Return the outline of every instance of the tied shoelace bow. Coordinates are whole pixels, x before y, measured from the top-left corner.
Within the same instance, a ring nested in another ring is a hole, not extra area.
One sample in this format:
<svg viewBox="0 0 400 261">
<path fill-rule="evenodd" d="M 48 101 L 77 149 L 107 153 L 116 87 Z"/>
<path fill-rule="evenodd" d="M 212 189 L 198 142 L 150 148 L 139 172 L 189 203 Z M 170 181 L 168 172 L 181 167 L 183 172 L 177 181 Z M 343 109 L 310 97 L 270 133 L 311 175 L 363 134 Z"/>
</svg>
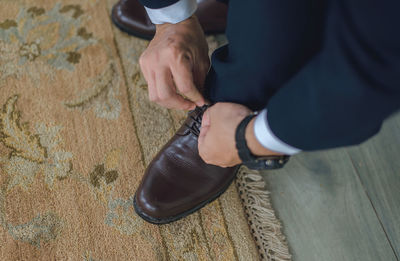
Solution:
<svg viewBox="0 0 400 261">
<path fill-rule="evenodd" d="M 209 106 L 210 105 L 205 105 L 201 107 L 196 107 L 195 112 L 198 112 L 194 115 L 197 115 L 195 116 L 190 115 L 189 117 L 193 120 L 190 126 L 188 124 L 184 124 L 188 127 L 189 131 L 197 137 L 200 135 L 200 130 L 202 121 L 202 117 L 205 111 Z M 191 114 L 190 112 L 189 114 Z"/>
</svg>

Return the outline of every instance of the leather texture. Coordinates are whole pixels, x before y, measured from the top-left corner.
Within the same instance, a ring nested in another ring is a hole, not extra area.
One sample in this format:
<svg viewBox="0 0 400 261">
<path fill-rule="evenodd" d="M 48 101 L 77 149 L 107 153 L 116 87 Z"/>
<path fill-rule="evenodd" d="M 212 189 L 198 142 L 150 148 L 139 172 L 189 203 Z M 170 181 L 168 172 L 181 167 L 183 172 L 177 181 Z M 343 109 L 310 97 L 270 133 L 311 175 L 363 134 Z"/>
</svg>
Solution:
<svg viewBox="0 0 400 261">
<path fill-rule="evenodd" d="M 113 6 L 111 17 L 114 24 L 123 31 L 131 35 L 139 37 L 147 40 L 152 39 L 155 33 L 155 26 L 151 21 L 147 14 L 145 9 L 138 0 L 121 0 Z M 221 2 L 214 0 L 197 0 L 198 4 L 198 8 L 195 14 L 198 18 L 203 29 L 206 34 L 224 33 L 226 26 L 226 20 L 228 7 L 226 3 Z"/>
<path fill-rule="evenodd" d="M 205 107 L 199 108 L 191 111 L 183 125 L 172 138 L 155 157 L 146 170 L 143 178 L 135 196 L 134 204 L 136 212 L 144 219 L 152 223 L 161 224 L 168 223 L 179 219 L 197 210 L 215 199 L 225 191 L 234 179 L 238 167 L 223 168 L 213 165 L 206 164 L 199 155 L 197 146 L 203 112 L 205 111 Z"/>
</svg>

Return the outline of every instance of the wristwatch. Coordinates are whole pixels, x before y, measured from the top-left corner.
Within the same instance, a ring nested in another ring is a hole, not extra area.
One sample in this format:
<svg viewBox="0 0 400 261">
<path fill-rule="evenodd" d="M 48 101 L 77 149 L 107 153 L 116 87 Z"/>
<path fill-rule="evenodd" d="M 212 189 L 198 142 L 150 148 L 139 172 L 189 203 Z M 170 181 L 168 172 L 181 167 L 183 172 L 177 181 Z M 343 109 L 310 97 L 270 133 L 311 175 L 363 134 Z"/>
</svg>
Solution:
<svg viewBox="0 0 400 261">
<path fill-rule="evenodd" d="M 257 114 L 256 112 L 245 117 L 240 123 L 236 129 L 235 137 L 236 143 L 236 147 L 238 151 L 239 156 L 242 161 L 242 164 L 246 166 L 250 169 L 257 170 L 262 170 L 275 169 L 282 168 L 286 163 L 289 159 L 291 157 L 287 155 L 277 156 L 257 156 L 253 155 L 247 145 L 245 137 L 245 132 L 246 128 L 249 123 Z"/>
</svg>

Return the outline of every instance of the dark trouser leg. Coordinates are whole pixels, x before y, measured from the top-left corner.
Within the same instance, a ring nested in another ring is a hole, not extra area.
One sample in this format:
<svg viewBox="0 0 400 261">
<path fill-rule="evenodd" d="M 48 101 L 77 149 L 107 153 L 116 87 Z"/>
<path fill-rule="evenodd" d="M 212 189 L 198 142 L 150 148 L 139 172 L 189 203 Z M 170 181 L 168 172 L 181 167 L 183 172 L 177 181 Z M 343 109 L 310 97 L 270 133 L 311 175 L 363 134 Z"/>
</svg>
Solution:
<svg viewBox="0 0 400 261">
<path fill-rule="evenodd" d="M 267 119 L 269 127 L 278 138 L 286 143 L 303 150 L 317 150 L 359 144 L 377 133 L 384 119 L 400 108 L 400 37 L 392 25 L 400 23 L 400 17 L 396 11 L 400 8 L 400 1 L 390 1 L 383 3 L 372 1 L 329 1 L 329 8 L 325 10 L 312 5 L 312 0 L 294 1 L 279 1 L 269 0 L 249 1 L 231 0 L 228 24 L 228 35 L 230 45 L 218 50 L 213 57 L 213 70 L 207 79 L 208 95 L 212 101 L 229 101 L 243 104 L 253 109 L 269 108 Z M 322 19 L 326 25 L 322 27 Z M 322 35 L 320 28 L 324 28 Z"/>
<path fill-rule="evenodd" d="M 318 50 L 320 41 L 321 16 L 323 15 L 322 5 L 317 6 L 312 0 L 298 1 L 280 0 L 258 0 L 252 1 L 230 0 L 228 17 L 227 34 L 229 45 L 222 47 L 215 51 L 212 57 L 212 67 L 206 81 L 206 95 L 213 103 L 222 101 L 239 103 L 254 109 L 261 109 L 265 107 L 269 99 L 277 89 L 291 77 L 308 60 L 310 56 Z"/>
</svg>

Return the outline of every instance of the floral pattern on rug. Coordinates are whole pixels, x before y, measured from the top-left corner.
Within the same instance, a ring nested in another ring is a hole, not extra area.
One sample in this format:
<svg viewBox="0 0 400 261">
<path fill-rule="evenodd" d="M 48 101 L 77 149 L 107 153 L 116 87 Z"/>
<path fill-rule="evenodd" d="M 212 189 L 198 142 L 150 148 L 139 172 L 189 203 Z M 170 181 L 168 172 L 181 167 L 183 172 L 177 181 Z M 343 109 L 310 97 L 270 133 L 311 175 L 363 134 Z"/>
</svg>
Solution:
<svg viewBox="0 0 400 261">
<path fill-rule="evenodd" d="M 110 62 L 103 73 L 97 78 L 92 80 L 93 87 L 78 94 L 78 98 L 74 100 L 65 102 L 64 105 L 71 109 L 79 109 L 84 110 L 92 107 L 97 117 L 101 118 L 112 119 L 118 119 L 121 109 L 121 104 L 117 97 L 119 94 L 119 90 L 115 87 L 119 85 L 119 78 L 116 71 L 114 63 Z"/>
<path fill-rule="evenodd" d="M 7 44 L 17 46 L 13 51 L 17 51 L 19 57 L 17 61 L 20 66 L 28 62 L 32 62 L 38 60 L 43 61 L 57 69 L 64 69 L 73 70 L 75 64 L 79 63 L 81 56 L 80 51 L 84 48 L 97 42 L 92 33 L 88 32 L 83 25 L 84 13 L 80 5 L 62 5 L 58 3 L 52 9 L 47 11 L 43 8 L 34 6 L 21 9 L 15 20 L 9 19 L 0 22 L 0 39 Z M 12 60 L 6 62 L 5 67 L 11 67 Z"/>
<path fill-rule="evenodd" d="M 46 243 L 57 238 L 62 230 L 62 220 L 55 214 L 51 212 L 46 212 L 48 213 L 38 215 L 30 221 L 24 224 L 14 226 L 8 223 L 8 232 L 12 235 L 14 239 L 29 243 L 39 248 L 42 243 Z"/>
<path fill-rule="evenodd" d="M 62 144 L 59 134 L 61 127 L 57 126 L 49 127 L 39 123 L 36 128 L 37 133 L 33 134 L 29 131 L 29 123 L 20 123 L 20 112 L 15 109 L 18 98 L 18 94 L 8 99 L 0 115 L 0 142 L 11 150 L 10 154 L 6 157 L 0 158 L 0 162 L 4 162 L 2 167 L 6 173 L 11 177 L 7 188 L 7 192 L 16 186 L 21 186 L 26 192 L 37 173 L 43 173 L 45 177 L 45 181 L 48 186 L 52 186 L 55 178 L 65 178 L 70 172 L 72 168 L 71 160 L 72 154 L 63 150 L 59 148 Z"/>
<path fill-rule="evenodd" d="M 110 49 L 102 40 L 97 40 L 83 25 L 85 20 L 84 11 L 80 5 L 62 5 L 58 2 L 51 10 L 47 11 L 43 8 L 36 7 L 22 8 L 15 20 L 9 19 L 0 22 L 0 66 L 0 87 L 8 77 L 20 78 L 27 73 L 39 87 L 40 83 L 39 75 L 50 72 L 49 79 L 55 79 L 51 68 L 58 70 L 64 69 L 69 70 L 74 70 L 76 64 L 80 62 L 82 56 L 81 51 L 90 46 L 97 45 L 102 46 L 110 61 L 103 73 L 90 81 L 93 87 L 80 93 L 75 100 L 65 102 L 65 106 L 72 109 L 80 108 L 82 110 L 92 108 L 98 118 L 117 119 L 122 106 L 117 98 L 118 94 L 119 78 L 115 68 Z"/>
<path fill-rule="evenodd" d="M 30 185 L 38 174 L 41 173 L 45 176 L 45 181 L 48 186 L 52 186 L 55 178 L 65 178 L 71 170 L 71 162 L 72 154 L 61 150 L 62 142 L 58 134 L 60 127 L 47 127 L 43 125 L 38 125 L 36 129 L 38 132 L 34 134 L 30 132 L 28 122 L 21 123 L 21 113 L 16 110 L 16 105 L 19 95 L 14 95 L 8 99 L 0 113 L 0 142 L 11 151 L 8 156 L 4 156 L 0 155 L 0 167 L 8 177 L 7 182 L 3 184 L 0 193 L 0 225 L 8 229 L 9 233 L 17 240 L 27 242 L 35 246 L 40 247 L 40 242 L 47 242 L 56 238 L 61 229 L 61 219 L 54 213 L 50 211 L 43 214 L 39 214 L 30 221 L 24 224 L 14 225 L 8 222 L 5 213 L 1 210 L 5 209 L 4 203 L 8 193 L 15 187 L 19 186 L 25 191 L 29 190 Z"/>
<path fill-rule="evenodd" d="M 177 128 L 186 113 L 162 109 L 149 102 L 147 96 L 147 87 L 139 71 L 137 59 L 149 42 L 130 37 L 128 48 L 121 48 L 118 43 L 125 40 L 111 26 L 106 0 L 73 0 L 59 1 L 5 0 L 0 2 L 0 233 L 4 243 L 0 247 L 0 260 L 135 260 L 148 261 L 189 260 L 257 260 L 258 257 L 235 191 L 231 189 L 232 197 L 222 205 L 218 200 L 198 212 L 175 223 L 162 226 L 155 226 L 145 222 L 135 214 L 133 207 L 133 196 L 148 163 L 154 154 L 169 138 Z M 125 66 L 126 57 L 131 65 Z"/>
<path fill-rule="evenodd" d="M 17 102 L 20 95 L 14 95 L 7 100 L 0 112 L 0 142 L 10 150 L 9 156 L 0 156 L 0 167 L 9 178 L 0 192 L 0 225 L 7 229 L 10 235 L 16 240 L 28 243 L 39 248 L 41 244 L 54 240 L 61 234 L 63 226 L 63 220 L 56 214 L 50 211 L 38 215 L 26 223 L 15 225 L 8 222 L 4 211 L 5 207 L 4 203 L 8 193 L 16 186 L 19 186 L 28 193 L 31 183 L 42 175 L 50 190 L 56 181 L 60 182 L 68 178 L 74 179 L 85 185 L 92 191 L 94 198 L 108 209 L 107 213 L 104 217 L 104 223 L 108 226 L 115 229 L 124 234 L 138 236 L 150 244 L 155 241 L 153 235 L 145 229 L 144 221 L 134 214 L 133 205 L 133 196 L 127 199 L 119 198 L 114 198 L 113 193 L 116 181 L 119 175 L 118 168 L 120 161 L 121 149 L 113 149 L 105 157 L 103 162 L 96 165 L 87 176 L 73 171 L 72 166 L 73 154 L 63 150 L 63 141 L 60 135 L 61 126 L 48 126 L 42 123 L 36 124 L 35 133 L 31 133 L 28 122 L 21 122 L 21 112 L 17 110 Z M 162 257 L 161 247 L 153 244 L 153 250 Z M 93 260 L 90 254 L 83 255 L 88 260 Z"/>
<path fill-rule="evenodd" d="M 31 133 L 27 122 L 21 123 L 21 112 L 16 109 L 19 95 L 14 95 L 7 100 L 0 114 L 0 142 L 12 151 L 6 156 L 0 156 L 0 168 L 9 176 L 8 185 L 2 191 L 1 197 L 5 198 L 14 187 L 19 186 L 25 191 L 29 190 L 30 185 L 39 174 L 43 174 L 45 183 L 51 188 L 56 179 L 60 181 L 71 176 L 73 155 L 69 152 L 62 150 L 63 142 L 60 134 L 61 126 L 47 126 L 43 124 L 36 124 L 35 133 Z M 119 164 L 121 151 L 115 148 L 107 154 L 103 163 L 97 164 L 87 178 L 79 173 L 73 173 L 74 177 L 86 184 L 91 188 L 95 198 L 108 208 L 108 212 L 105 218 L 105 224 L 115 228 L 121 232 L 129 235 L 142 232 L 143 221 L 133 214 L 133 197 L 126 200 L 119 198 L 113 198 L 114 182 L 119 176 L 117 168 Z M 6 222 L 5 215 L 1 211 L 5 206 L 0 206 L 0 217 L 2 221 L 1 225 L 8 228 L 9 232 L 14 238 L 31 244 L 40 247 L 40 242 L 47 242 L 56 238 L 59 233 L 61 220 L 57 215 L 51 212 L 40 214 L 25 224 L 13 226 Z M 5 201 L 0 199 L 0 203 Z"/>
</svg>

